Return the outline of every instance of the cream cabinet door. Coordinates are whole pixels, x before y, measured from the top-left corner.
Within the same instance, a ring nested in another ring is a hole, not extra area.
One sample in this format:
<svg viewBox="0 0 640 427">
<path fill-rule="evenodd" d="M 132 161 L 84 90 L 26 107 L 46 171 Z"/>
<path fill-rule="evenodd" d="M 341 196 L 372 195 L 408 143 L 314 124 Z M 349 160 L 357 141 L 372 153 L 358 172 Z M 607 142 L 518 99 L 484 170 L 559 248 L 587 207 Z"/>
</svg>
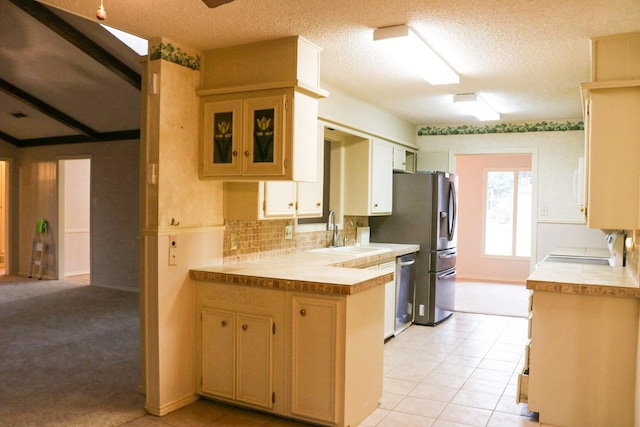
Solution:
<svg viewBox="0 0 640 427">
<path fill-rule="evenodd" d="M 402 171 L 406 171 L 406 149 L 400 146 L 394 144 L 393 149 L 393 170 Z"/>
<path fill-rule="evenodd" d="M 273 405 L 273 318 L 264 316 L 207 308 L 202 309 L 202 392 L 209 395 L 244 402 L 252 405 L 271 409 Z"/>
<path fill-rule="evenodd" d="M 293 217 L 296 212 L 296 183 L 291 181 L 266 181 L 264 184 L 264 218 L 279 217 Z"/>
<path fill-rule="evenodd" d="M 333 423 L 336 422 L 337 381 L 336 376 L 337 352 L 337 330 L 338 300 L 292 296 L 292 373 L 291 412 L 293 416 Z"/>
<path fill-rule="evenodd" d="M 243 151 L 242 155 L 243 163 L 243 176 L 280 176 L 285 175 L 285 138 L 287 137 L 285 129 L 286 124 L 285 113 L 286 95 L 279 95 L 248 98 L 243 101 L 243 121 L 244 125 L 243 140 Z"/>
<path fill-rule="evenodd" d="M 230 399 L 235 398 L 235 366 L 234 362 L 235 356 L 235 315 L 231 312 L 208 308 L 203 308 L 202 313 L 202 392 L 214 396 L 218 396 Z"/>
<path fill-rule="evenodd" d="M 269 408 L 273 406 L 272 397 L 273 387 L 272 383 L 273 377 L 273 321 L 271 317 L 239 313 L 237 317 L 237 359 L 236 364 L 237 386 L 237 400 L 258 406 Z"/>
<path fill-rule="evenodd" d="M 640 228 L 640 159 L 640 108 L 640 86 L 618 88 L 594 89 L 589 92 L 590 103 L 587 124 L 587 222 L 590 228 L 621 230 L 634 230 Z"/>
<path fill-rule="evenodd" d="M 316 133 L 317 139 L 316 143 L 317 155 L 316 178 L 315 182 L 297 182 L 297 208 L 296 217 L 322 217 L 323 211 L 324 181 L 324 125 L 318 124 Z"/>
<path fill-rule="evenodd" d="M 240 175 L 242 167 L 242 119 L 241 115 L 242 107 L 242 100 L 227 100 L 215 102 L 201 102 L 203 126 L 201 140 L 201 173 L 202 177 L 233 176 Z"/>
<path fill-rule="evenodd" d="M 393 149 L 390 143 L 374 139 L 372 144 L 371 179 L 371 195 L 370 199 L 371 203 L 370 210 L 372 214 L 390 214 L 392 211 L 393 163 Z"/>
</svg>

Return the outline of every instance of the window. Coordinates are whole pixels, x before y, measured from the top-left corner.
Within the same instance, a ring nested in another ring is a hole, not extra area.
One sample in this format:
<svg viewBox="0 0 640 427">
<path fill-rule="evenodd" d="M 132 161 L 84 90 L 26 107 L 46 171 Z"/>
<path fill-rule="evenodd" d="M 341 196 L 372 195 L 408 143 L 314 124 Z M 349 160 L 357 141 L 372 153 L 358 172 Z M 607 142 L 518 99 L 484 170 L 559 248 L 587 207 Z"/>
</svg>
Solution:
<svg viewBox="0 0 640 427">
<path fill-rule="evenodd" d="M 531 170 L 511 170 L 489 170 L 485 171 L 486 196 L 484 254 L 492 256 L 521 257 L 529 257 L 531 246 L 532 179 Z"/>
</svg>

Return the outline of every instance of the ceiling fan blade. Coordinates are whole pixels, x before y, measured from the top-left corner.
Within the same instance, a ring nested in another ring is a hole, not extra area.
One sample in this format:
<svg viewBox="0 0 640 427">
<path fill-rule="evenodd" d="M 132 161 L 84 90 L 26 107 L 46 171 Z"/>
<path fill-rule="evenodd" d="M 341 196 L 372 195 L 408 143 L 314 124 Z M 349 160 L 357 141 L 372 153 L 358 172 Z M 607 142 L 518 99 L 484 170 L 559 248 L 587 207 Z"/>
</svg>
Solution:
<svg viewBox="0 0 640 427">
<path fill-rule="evenodd" d="M 210 8 L 215 8 L 224 4 L 232 2 L 234 0 L 203 0 L 204 3 Z"/>
</svg>

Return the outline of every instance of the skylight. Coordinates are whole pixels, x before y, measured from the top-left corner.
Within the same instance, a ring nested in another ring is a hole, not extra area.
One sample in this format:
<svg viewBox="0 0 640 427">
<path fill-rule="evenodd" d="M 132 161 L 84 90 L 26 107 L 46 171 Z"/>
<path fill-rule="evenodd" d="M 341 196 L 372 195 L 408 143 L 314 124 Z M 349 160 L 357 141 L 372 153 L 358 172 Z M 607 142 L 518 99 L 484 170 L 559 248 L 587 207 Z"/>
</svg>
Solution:
<svg viewBox="0 0 640 427">
<path fill-rule="evenodd" d="M 139 55 L 143 56 L 148 54 L 148 44 L 147 40 L 126 32 L 113 28 L 103 24 L 99 24 L 104 28 L 125 44 Z"/>
</svg>

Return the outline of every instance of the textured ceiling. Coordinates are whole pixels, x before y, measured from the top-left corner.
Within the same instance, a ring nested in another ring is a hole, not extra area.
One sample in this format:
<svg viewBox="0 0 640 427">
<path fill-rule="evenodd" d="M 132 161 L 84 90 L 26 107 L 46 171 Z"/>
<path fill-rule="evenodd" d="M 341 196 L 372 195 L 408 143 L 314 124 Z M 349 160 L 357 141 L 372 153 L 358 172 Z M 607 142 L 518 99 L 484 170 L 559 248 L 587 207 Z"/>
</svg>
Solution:
<svg viewBox="0 0 640 427">
<path fill-rule="evenodd" d="M 494 0 L 490 1 L 430 0 L 238 0 L 211 10 L 199 0 L 104 0 L 108 25 L 148 38 L 159 36 L 201 50 L 235 45 L 299 34 L 323 48 L 321 70 L 321 80 L 350 94 L 388 110 L 416 125 L 473 123 L 473 119 L 457 112 L 451 101 L 453 93 L 477 92 L 502 114 L 502 122 L 577 119 L 582 117 L 579 84 L 590 79 L 589 37 L 640 31 L 640 0 Z M 462 76 L 459 85 L 431 86 L 411 71 L 402 70 L 384 57 L 372 40 L 373 28 L 407 23 Z M 100 0 L 47 0 L 46 3 L 94 20 Z"/>
</svg>

